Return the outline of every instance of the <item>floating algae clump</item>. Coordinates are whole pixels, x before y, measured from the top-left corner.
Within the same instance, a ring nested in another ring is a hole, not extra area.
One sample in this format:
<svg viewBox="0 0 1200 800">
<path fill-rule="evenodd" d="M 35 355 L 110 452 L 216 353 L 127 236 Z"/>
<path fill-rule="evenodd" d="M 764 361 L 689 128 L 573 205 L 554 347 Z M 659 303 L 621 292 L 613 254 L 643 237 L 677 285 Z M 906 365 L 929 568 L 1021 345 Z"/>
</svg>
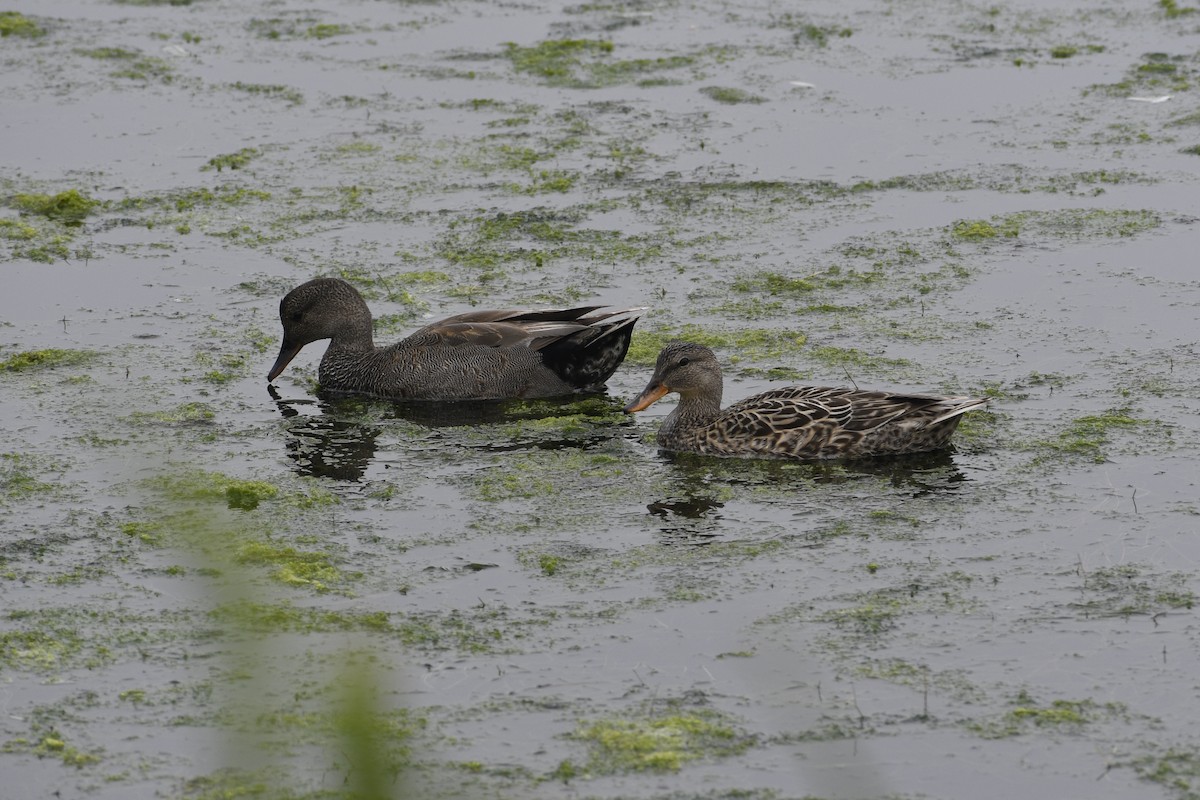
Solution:
<svg viewBox="0 0 1200 800">
<path fill-rule="evenodd" d="M 43 216 L 70 226 L 77 226 L 101 203 L 82 194 L 77 190 L 71 189 L 54 195 L 38 194 L 18 194 L 13 199 L 14 206 L 24 213 Z"/>
<path fill-rule="evenodd" d="M 95 354 L 88 351 L 49 348 L 45 349 L 20 352 L 0 360 L 0 371 L 21 371 L 74 365 L 83 363 L 93 358 Z"/>
<path fill-rule="evenodd" d="M 34 22 L 21 13 L 13 11 L 0 12 L 0 37 L 7 37 L 11 35 L 33 38 L 44 35 L 45 31 Z"/>
<path fill-rule="evenodd" d="M 751 743 L 740 735 L 717 714 L 702 708 L 693 711 L 641 719 L 607 719 L 584 724 L 574 733 L 574 738 L 587 742 L 593 747 L 588 766 L 591 772 L 605 774 L 633 771 L 678 771 L 686 762 L 705 757 L 731 755 L 744 751 Z"/>
</svg>

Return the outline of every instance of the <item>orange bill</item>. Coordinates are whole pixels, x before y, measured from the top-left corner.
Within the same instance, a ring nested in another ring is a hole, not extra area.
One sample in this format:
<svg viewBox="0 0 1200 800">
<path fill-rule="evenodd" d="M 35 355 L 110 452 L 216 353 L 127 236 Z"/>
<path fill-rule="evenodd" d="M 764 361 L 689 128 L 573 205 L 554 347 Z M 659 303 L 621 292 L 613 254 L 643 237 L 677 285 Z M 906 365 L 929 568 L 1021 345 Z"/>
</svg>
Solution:
<svg viewBox="0 0 1200 800">
<path fill-rule="evenodd" d="M 279 354 L 275 363 L 268 374 L 268 381 L 271 382 L 281 374 L 286 367 L 302 348 L 303 344 L 294 345 L 284 340 Z"/>
<path fill-rule="evenodd" d="M 627 413 L 634 413 L 644 410 L 667 394 L 670 390 L 665 384 L 652 382 L 641 394 L 627 405 L 623 410 Z"/>
</svg>

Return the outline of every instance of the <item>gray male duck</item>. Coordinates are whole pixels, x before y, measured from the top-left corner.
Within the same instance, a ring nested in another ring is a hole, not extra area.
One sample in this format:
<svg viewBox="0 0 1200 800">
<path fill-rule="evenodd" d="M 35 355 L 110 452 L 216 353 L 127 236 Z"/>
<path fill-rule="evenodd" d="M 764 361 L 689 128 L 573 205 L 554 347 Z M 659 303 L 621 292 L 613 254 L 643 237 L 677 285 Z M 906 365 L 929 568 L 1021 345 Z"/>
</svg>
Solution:
<svg viewBox="0 0 1200 800">
<path fill-rule="evenodd" d="M 882 456 L 930 451 L 946 447 L 963 414 L 986 406 L 987 398 L 937 396 L 809 386 L 791 386 L 760 393 L 722 409 L 722 378 L 718 362 L 710 348 L 677 340 L 666 345 L 660 353 L 652 378 L 642 393 L 624 408 L 628 414 L 643 410 L 671 391 L 680 394 L 680 402 L 660 426 L 656 439 L 662 449 L 732 457 L 790 458 L 804 460 Z"/>
<path fill-rule="evenodd" d="M 625 357 L 633 328 L 644 308 L 614 309 L 596 306 L 540 311 L 511 309 L 468 312 L 431 323 L 396 344 L 377 348 L 373 340 L 371 312 L 359 292 L 348 282 L 335 278 L 315 278 L 291 290 L 279 303 L 284 341 L 267 381 L 274 381 L 306 344 L 325 339 L 331 340 L 317 370 L 321 388 L 402 400 L 467 400 L 551 397 L 600 390 Z"/>
</svg>

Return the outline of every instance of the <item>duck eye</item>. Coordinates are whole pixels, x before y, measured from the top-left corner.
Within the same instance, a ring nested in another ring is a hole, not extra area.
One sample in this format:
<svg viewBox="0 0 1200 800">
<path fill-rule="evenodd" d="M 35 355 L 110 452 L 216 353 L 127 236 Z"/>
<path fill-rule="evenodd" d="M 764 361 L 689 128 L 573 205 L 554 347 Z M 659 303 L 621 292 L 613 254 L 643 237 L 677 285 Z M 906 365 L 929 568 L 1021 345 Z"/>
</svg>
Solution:
<svg viewBox="0 0 1200 800">
<path fill-rule="evenodd" d="M 678 361 L 678 366 L 685 366 L 690 363 L 690 359 L 687 357 L 683 357 Z"/>
<path fill-rule="evenodd" d="M 296 322 L 300 322 L 303 318 L 303 312 L 294 312 L 290 317 L 291 321 Z"/>
</svg>

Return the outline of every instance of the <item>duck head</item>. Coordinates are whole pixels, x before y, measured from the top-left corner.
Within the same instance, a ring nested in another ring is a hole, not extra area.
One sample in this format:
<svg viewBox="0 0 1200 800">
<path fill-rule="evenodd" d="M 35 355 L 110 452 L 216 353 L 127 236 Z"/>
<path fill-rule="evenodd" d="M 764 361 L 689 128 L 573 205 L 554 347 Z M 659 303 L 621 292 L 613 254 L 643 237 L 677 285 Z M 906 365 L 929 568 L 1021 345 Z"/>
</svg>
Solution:
<svg viewBox="0 0 1200 800">
<path fill-rule="evenodd" d="M 654 372 L 645 389 L 623 409 L 627 414 L 644 410 L 670 392 L 678 392 L 683 401 L 701 399 L 719 406 L 722 393 L 722 379 L 718 362 L 713 352 L 705 346 L 681 341 L 672 341 L 667 344 L 659 354 Z"/>
<path fill-rule="evenodd" d="M 361 339 L 365 333 L 367 346 L 371 348 L 371 314 L 358 291 L 346 281 L 335 278 L 317 278 L 294 288 L 281 300 L 279 314 L 283 329 L 283 340 L 278 357 L 268 374 L 268 381 L 274 381 L 306 344 L 324 339 Z"/>
</svg>

